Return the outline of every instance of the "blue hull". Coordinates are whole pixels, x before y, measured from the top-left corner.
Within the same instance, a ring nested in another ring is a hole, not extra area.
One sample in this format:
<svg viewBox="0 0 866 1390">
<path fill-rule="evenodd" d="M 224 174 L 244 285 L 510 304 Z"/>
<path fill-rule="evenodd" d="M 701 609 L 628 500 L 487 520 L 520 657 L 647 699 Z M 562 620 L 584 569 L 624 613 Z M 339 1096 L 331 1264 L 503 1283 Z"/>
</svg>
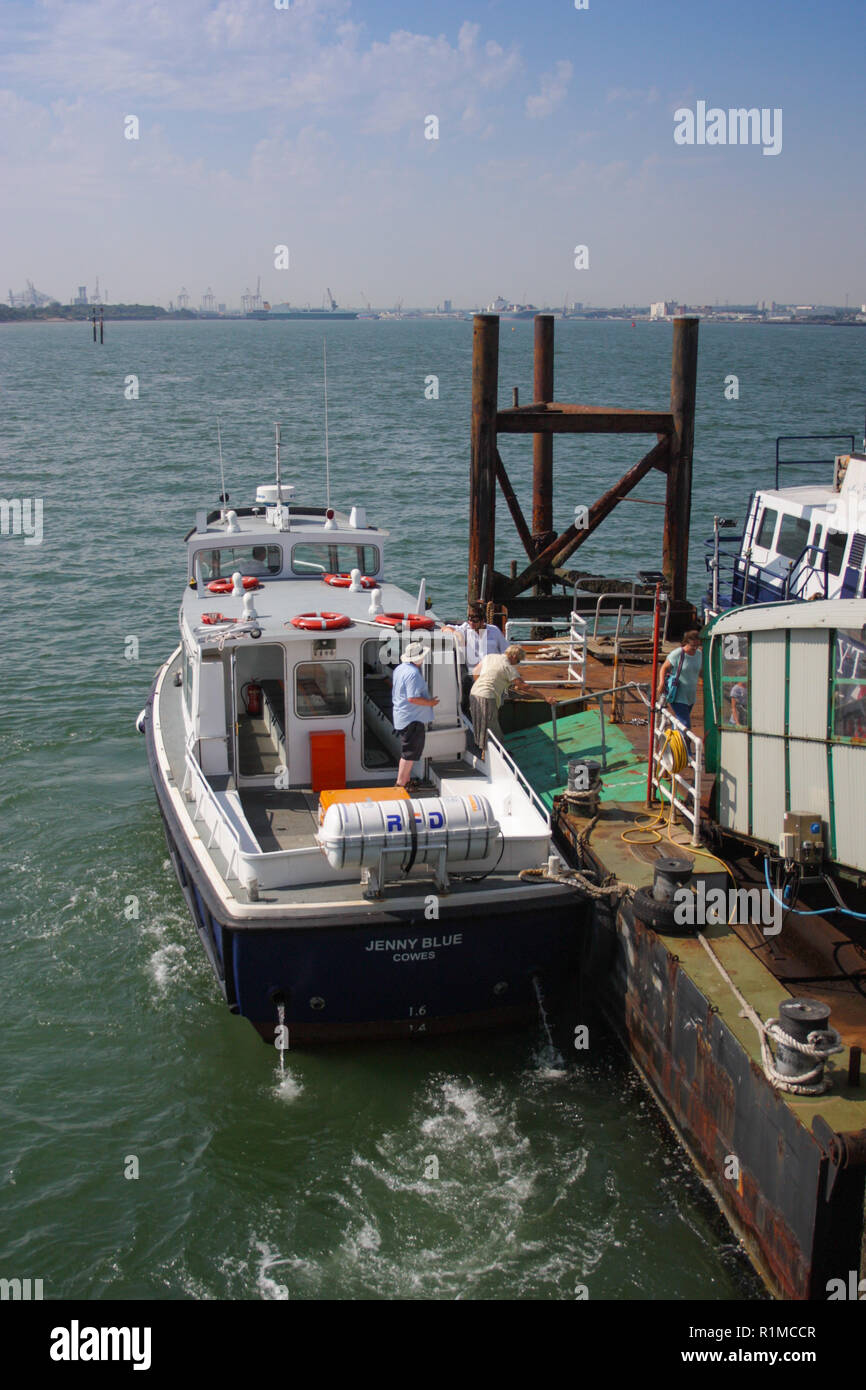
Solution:
<svg viewBox="0 0 866 1390">
<path fill-rule="evenodd" d="M 356 925 L 285 927 L 277 919 L 250 927 L 220 920 L 219 909 L 173 822 L 172 812 L 158 797 L 170 855 L 199 936 L 230 1009 L 248 1019 L 267 1042 L 273 1041 L 278 1020 L 277 1004 L 283 1002 L 290 1045 L 385 1038 L 417 1039 L 438 1034 L 510 1025 L 537 1017 L 536 977 L 547 1001 L 554 1003 L 573 981 L 577 971 L 582 917 L 588 908 L 576 894 L 561 898 L 541 911 L 528 905 L 461 906 L 441 898 L 438 922 L 382 909 L 378 921 L 366 919 Z"/>
</svg>

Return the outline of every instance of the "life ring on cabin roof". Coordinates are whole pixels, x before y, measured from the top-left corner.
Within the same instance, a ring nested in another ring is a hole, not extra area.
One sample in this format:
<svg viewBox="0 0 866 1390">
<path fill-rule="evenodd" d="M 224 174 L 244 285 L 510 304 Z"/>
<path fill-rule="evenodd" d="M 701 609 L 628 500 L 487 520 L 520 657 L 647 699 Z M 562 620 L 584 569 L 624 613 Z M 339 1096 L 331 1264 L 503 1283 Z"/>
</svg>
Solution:
<svg viewBox="0 0 866 1390">
<path fill-rule="evenodd" d="M 304 630 L 329 630 L 342 629 L 351 625 L 351 620 L 347 615 L 331 612 L 318 612 L 298 615 L 291 619 L 292 626 Z"/>
<path fill-rule="evenodd" d="M 409 613 L 382 613 L 373 619 L 378 624 L 394 627 L 406 625 L 410 630 L 421 629 L 432 630 L 435 626 L 435 620 L 424 615 Z"/>
<path fill-rule="evenodd" d="M 351 582 L 351 575 L 347 573 L 336 573 L 332 574 L 323 574 L 323 581 L 332 586 L 346 588 L 350 586 Z M 369 590 L 377 587 L 377 581 L 367 576 L 363 576 L 358 580 L 362 589 Z"/>
<path fill-rule="evenodd" d="M 215 625 L 224 623 L 235 624 L 237 620 L 231 617 L 225 616 L 217 612 L 207 612 L 202 615 L 202 623 L 205 625 Z"/>
<path fill-rule="evenodd" d="M 230 594 L 233 590 L 233 579 L 223 578 L 209 582 L 207 587 L 210 592 L 218 594 Z M 254 576 L 245 576 L 241 579 L 244 590 L 251 590 L 258 589 L 262 587 L 258 579 Z"/>
</svg>

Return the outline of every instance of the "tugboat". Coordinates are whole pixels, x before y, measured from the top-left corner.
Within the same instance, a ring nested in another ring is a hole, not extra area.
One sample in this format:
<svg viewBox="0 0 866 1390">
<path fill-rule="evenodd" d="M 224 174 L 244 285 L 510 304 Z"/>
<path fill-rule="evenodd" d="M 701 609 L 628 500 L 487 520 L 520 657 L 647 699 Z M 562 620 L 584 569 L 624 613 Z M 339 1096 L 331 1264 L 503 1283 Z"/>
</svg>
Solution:
<svg viewBox="0 0 866 1390">
<path fill-rule="evenodd" d="M 748 502 L 746 523 L 740 536 L 720 537 L 720 531 L 736 524 L 716 516 L 713 537 L 707 541 L 706 565 L 712 579 L 704 602 L 708 618 L 729 608 L 769 602 L 858 598 L 866 592 L 864 561 L 866 550 L 866 446 L 856 453 L 853 434 L 849 436 L 849 451 L 824 458 L 781 459 L 782 446 L 843 439 L 843 435 L 781 436 L 776 440 L 775 487 L 754 490 Z M 786 468 L 822 466 L 833 474 L 825 483 L 780 487 L 781 471 Z"/>
<path fill-rule="evenodd" d="M 493 734 L 482 758 L 461 709 L 460 653 L 426 601 L 424 580 L 416 598 L 386 579 L 386 533 L 368 521 L 362 507 L 336 510 L 294 503 L 294 487 L 281 481 L 278 426 L 276 483 L 258 487 L 254 505 L 200 511 L 187 537 L 187 580 L 180 611 L 180 643 L 160 669 L 139 720 L 173 865 L 205 950 L 230 1010 L 247 1018 L 267 1042 L 284 1023 L 291 1045 L 370 1038 L 411 1038 L 526 1020 L 566 980 L 576 960 L 581 903 L 552 844 L 549 813 Z M 415 795 L 395 785 L 400 745 L 391 720 L 391 674 L 408 640 L 426 644 L 423 672 L 437 705 L 417 764 Z"/>
</svg>

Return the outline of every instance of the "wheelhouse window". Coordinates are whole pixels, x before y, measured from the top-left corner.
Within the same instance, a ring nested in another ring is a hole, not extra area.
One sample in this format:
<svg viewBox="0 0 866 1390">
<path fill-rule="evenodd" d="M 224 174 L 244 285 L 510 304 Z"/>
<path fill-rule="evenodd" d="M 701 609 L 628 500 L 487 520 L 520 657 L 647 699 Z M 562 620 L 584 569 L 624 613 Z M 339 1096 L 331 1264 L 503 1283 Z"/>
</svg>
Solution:
<svg viewBox="0 0 866 1390">
<path fill-rule="evenodd" d="M 352 690 L 353 680 L 353 666 L 347 662 L 310 662 L 299 664 L 295 669 L 295 713 L 300 718 L 344 717 L 351 714 L 353 706 Z"/>
<path fill-rule="evenodd" d="M 856 743 L 866 743 L 866 629 L 853 630 L 837 630 L 834 636 L 834 666 L 832 696 L 831 735 L 834 740 Z"/>
<path fill-rule="evenodd" d="M 841 573 L 843 560 L 848 538 L 847 533 L 829 530 L 824 532 L 824 548 L 826 555 L 827 572 L 836 577 Z"/>
<path fill-rule="evenodd" d="M 749 639 L 747 634 L 724 634 L 721 639 L 721 724 L 727 727 L 745 728 L 749 726 L 750 677 L 749 668 Z"/>
<path fill-rule="evenodd" d="M 794 516 L 789 514 L 783 516 L 779 531 L 777 546 L 778 553 L 788 559 L 795 560 L 800 557 L 809 540 L 810 522 L 808 518 Z"/>
<path fill-rule="evenodd" d="M 354 568 L 359 569 L 363 576 L 375 576 L 378 572 L 380 560 L 378 547 L 368 545 L 355 545 L 348 543 L 303 542 L 295 545 L 292 551 L 292 573 L 309 577 L 320 577 L 325 574 L 347 574 Z"/>
<path fill-rule="evenodd" d="M 280 545 L 263 544 L 259 545 L 222 547 L 198 551 L 196 578 L 201 585 L 220 579 L 230 579 L 236 571 L 245 576 L 267 577 L 279 574 L 282 567 L 282 551 Z"/>
<path fill-rule="evenodd" d="M 778 515 L 778 511 L 770 508 L 764 508 L 755 542 L 756 546 L 768 550 L 772 549 Z"/>
</svg>

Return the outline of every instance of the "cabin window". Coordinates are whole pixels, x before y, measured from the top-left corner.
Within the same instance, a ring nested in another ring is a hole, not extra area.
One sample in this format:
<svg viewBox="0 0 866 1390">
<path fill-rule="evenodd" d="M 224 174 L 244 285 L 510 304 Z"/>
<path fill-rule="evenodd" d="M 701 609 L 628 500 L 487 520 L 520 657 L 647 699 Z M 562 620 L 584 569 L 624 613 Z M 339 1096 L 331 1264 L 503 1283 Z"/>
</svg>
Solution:
<svg viewBox="0 0 866 1390">
<path fill-rule="evenodd" d="M 353 668 L 350 662 L 300 663 L 295 669 L 295 703 L 296 713 L 299 718 L 345 717 L 352 713 Z"/>
<path fill-rule="evenodd" d="M 218 579 L 230 579 L 236 571 L 243 575 L 266 577 L 278 574 L 282 567 L 282 551 L 280 545 L 262 544 L 255 545 L 213 548 L 201 550 L 197 555 L 197 581 L 203 585 Z"/>
<path fill-rule="evenodd" d="M 866 742 L 866 629 L 853 630 L 836 630 L 834 645 L 834 666 L 832 700 L 832 724 L 831 735 L 834 740 L 861 743 Z"/>
<path fill-rule="evenodd" d="M 347 574 L 354 568 L 360 569 L 363 576 L 375 576 L 379 568 L 379 552 L 377 547 L 369 545 L 355 545 L 344 542 L 323 543 L 302 543 L 295 545 L 292 551 L 292 573 L 309 577 L 320 577 L 325 574 Z"/>
<path fill-rule="evenodd" d="M 724 634 L 721 639 L 721 722 L 725 727 L 747 728 L 749 724 L 750 677 L 749 672 L 749 640 L 746 634 Z"/>
<path fill-rule="evenodd" d="M 808 543 L 810 527 L 810 522 L 808 518 L 787 514 L 782 517 L 777 545 L 777 550 L 780 555 L 791 560 L 797 560 Z"/>
<path fill-rule="evenodd" d="M 758 547 L 769 550 L 773 549 L 773 541 L 778 517 L 778 513 L 775 509 L 765 508 L 763 512 L 755 543 Z"/>
<path fill-rule="evenodd" d="M 848 538 L 847 532 L 825 531 L 824 548 L 826 552 L 827 572 L 834 576 L 838 576 L 841 572 L 843 560 Z"/>
</svg>

